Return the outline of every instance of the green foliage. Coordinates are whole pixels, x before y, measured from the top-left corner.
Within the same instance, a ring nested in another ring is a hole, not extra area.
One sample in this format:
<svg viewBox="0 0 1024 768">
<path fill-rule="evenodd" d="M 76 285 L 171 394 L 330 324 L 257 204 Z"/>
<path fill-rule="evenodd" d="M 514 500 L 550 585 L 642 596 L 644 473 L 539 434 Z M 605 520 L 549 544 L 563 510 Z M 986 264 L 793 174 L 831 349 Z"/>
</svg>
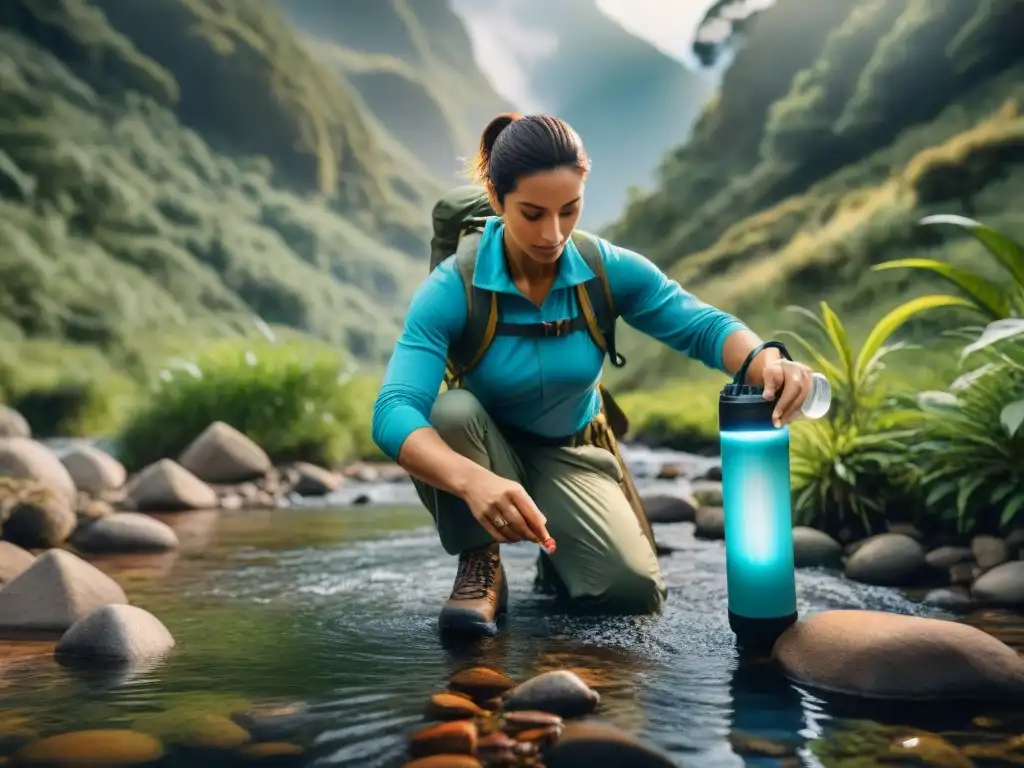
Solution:
<svg viewBox="0 0 1024 768">
<path fill-rule="evenodd" d="M 992 320 L 999 320 L 1024 314 L 1024 247 L 1009 237 L 970 218 L 953 215 L 936 215 L 923 218 L 919 223 L 923 225 L 950 224 L 965 230 L 981 243 L 1006 274 L 1000 281 L 989 279 L 973 270 L 959 268 L 939 259 L 911 258 L 886 262 L 875 266 L 875 270 L 910 268 L 922 270 L 938 275 L 966 295 L 967 299 L 951 296 L 947 298 L 950 306 L 964 306 Z M 912 312 L 908 303 L 905 320 L 924 308 Z"/>
<path fill-rule="evenodd" d="M 913 478 L 902 465 L 905 445 L 901 440 L 909 435 L 883 409 L 886 393 L 879 383 L 887 355 L 906 346 L 902 344 L 886 345 L 907 310 L 899 308 L 881 319 L 857 350 L 841 321 L 826 302 L 821 302 L 821 317 L 801 307 L 790 307 L 809 321 L 822 340 L 818 343 L 802 334 L 784 330 L 778 335 L 791 337 L 807 355 L 810 365 L 827 376 L 833 388 L 833 406 L 822 420 L 795 422 L 792 427 L 791 468 L 795 521 L 838 534 L 845 528 L 868 534 L 878 526 L 891 502 L 904 495 Z"/>
<path fill-rule="evenodd" d="M 963 358 L 974 366 L 951 385 L 948 391 L 922 392 L 911 404 L 919 418 L 913 440 L 908 445 L 909 455 L 921 471 L 921 485 L 926 507 L 931 516 L 961 533 L 979 531 L 997 532 L 1024 519 L 1024 346 L 1024 319 L 1014 318 L 993 322 L 976 342 L 965 348 Z"/>
<path fill-rule="evenodd" d="M 630 420 L 630 438 L 654 446 L 706 455 L 716 455 L 719 451 L 718 424 L 718 394 L 722 384 L 706 376 L 674 382 L 656 389 L 628 391 L 615 398 Z"/>
<path fill-rule="evenodd" d="M 353 372 L 345 356 L 326 346 L 309 342 L 272 343 L 265 340 L 249 339 L 214 343 L 192 359 L 171 361 L 145 403 L 132 414 L 118 439 L 120 459 L 133 471 L 164 457 L 175 458 L 209 424 L 219 419 L 237 428 L 263 447 L 275 462 L 304 460 L 330 467 L 355 455 L 359 447 L 367 447 L 371 386 Z"/>
</svg>

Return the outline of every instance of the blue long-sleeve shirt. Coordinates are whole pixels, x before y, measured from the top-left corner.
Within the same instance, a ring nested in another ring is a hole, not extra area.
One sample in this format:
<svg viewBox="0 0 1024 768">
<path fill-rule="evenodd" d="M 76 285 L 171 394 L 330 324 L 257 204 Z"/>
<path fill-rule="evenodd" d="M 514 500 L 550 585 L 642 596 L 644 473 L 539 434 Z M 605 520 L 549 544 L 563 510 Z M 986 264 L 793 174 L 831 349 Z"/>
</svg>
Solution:
<svg viewBox="0 0 1024 768">
<path fill-rule="evenodd" d="M 604 355 L 585 330 L 557 338 L 496 336 L 486 354 L 464 378 L 463 384 L 498 422 L 543 436 L 558 437 L 573 434 L 591 421 L 602 407 L 598 388 Z M 414 295 L 373 410 L 372 431 L 374 442 L 389 456 L 396 460 L 406 438 L 415 430 L 430 426 L 429 414 L 443 382 L 448 345 L 461 334 L 467 315 L 465 292 L 453 258 L 433 269 Z M 731 315 L 699 301 L 643 256 L 601 240 L 599 244 L 616 310 L 627 324 L 714 369 L 723 370 L 722 351 L 726 336 L 746 326 Z M 596 276 L 570 240 L 558 262 L 558 274 L 542 306 L 538 308 L 515 287 L 506 267 L 502 246 L 503 224 L 495 217 L 484 228 L 473 281 L 476 287 L 501 293 L 499 304 L 502 322 L 533 323 L 571 318 L 575 315 L 574 287 Z"/>
</svg>

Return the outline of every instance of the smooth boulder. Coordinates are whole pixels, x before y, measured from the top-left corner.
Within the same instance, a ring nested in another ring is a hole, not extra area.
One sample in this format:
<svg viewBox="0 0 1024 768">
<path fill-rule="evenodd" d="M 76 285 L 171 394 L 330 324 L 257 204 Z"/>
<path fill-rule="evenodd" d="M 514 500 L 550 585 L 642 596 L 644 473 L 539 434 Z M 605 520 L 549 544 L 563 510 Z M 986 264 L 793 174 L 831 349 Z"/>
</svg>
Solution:
<svg viewBox="0 0 1024 768">
<path fill-rule="evenodd" d="M 49 448 L 34 440 L 22 437 L 0 437 L 0 477 L 9 477 L 26 480 L 32 480 L 71 501 L 75 500 L 76 488 L 70 475 L 57 456 Z"/>
<path fill-rule="evenodd" d="M 178 459 L 179 464 L 203 481 L 215 484 L 235 484 L 265 476 L 272 468 L 271 460 L 264 450 L 238 429 L 222 421 L 216 421 L 211 424 L 187 446 Z"/>
<path fill-rule="evenodd" d="M 97 608 L 112 604 L 128 604 L 128 598 L 119 584 L 97 568 L 66 550 L 52 549 L 36 558 L 32 564 L 0 591 L 0 629 L 28 631 L 65 631 L 77 621 Z"/>
<path fill-rule="evenodd" d="M 567 670 L 555 670 L 538 675 L 522 683 L 503 694 L 501 698 L 502 705 L 505 711 L 526 710 L 535 710 L 554 714 L 564 718 L 577 717 L 591 713 L 600 701 L 600 694 L 591 688 L 576 674 Z"/>
<path fill-rule="evenodd" d="M 14 579 L 32 565 L 35 559 L 33 554 L 10 542 L 0 540 L 0 588 Z"/>
<path fill-rule="evenodd" d="M 1018 560 L 998 565 L 978 577 L 971 588 L 972 595 L 979 601 L 984 603 L 1009 607 L 1017 607 L 1024 606 L 1024 561 Z"/>
<path fill-rule="evenodd" d="M 179 540 L 174 530 L 164 522 L 143 514 L 131 512 L 120 512 L 98 519 L 78 529 L 71 540 L 77 550 L 91 554 L 136 553 L 173 551 L 179 547 Z"/>
<path fill-rule="evenodd" d="M 210 509 L 218 507 L 218 499 L 215 491 L 191 472 L 172 460 L 163 459 L 147 467 L 131 480 L 126 490 L 136 509 L 142 511 L 181 511 L 193 509 Z"/>
<path fill-rule="evenodd" d="M 77 516 L 68 497 L 52 491 L 48 488 L 38 488 L 34 492 L 27 494 L 11 508 L 7 519 L 3 524 L 3 534 L 5 539 L 21 547 L 28 549 L 40 549 L 60 546 L 67 540 L 77 525 Z"/>
<path fill-rule="evenodd" d="M 685 522 L 694 522 L 698 504 L 694 499 L 681 496 L 659 495 L 643 498 L 643 503 L 649 521 L 653 524 L 663 524 Z"/>
<path fill-rule="evenodd" d="M 175 645 L 174 638 L 161 621 L 147 611 L 131 605 L 106 605 L 91 612 L 73 624 L 64 634 L 56 646 L 55 653 L 59 660 L 86 659 L 113 662 L 136 662 L 163 655 Z"/>
<path fill-rule="evenodd" d="M 296 477 L 292 487 L 293 492 L 304 497 L 309 496 L 314 497 L 327 495 L 337 490 L 342 485 L 343 479 L 341 475 L 324 468 L 304 462 L 299 462 L 294 465 L 293 469 Z"/>
<path fill-rule="evenodd" d="M 886 533 L 870 537 L 848 558 L 844 572 L 848 578 L 864 583 L 881 586 L 904 586 L 911 582 L 922 569 L 925 564 L 925 553 L 920 543 L 913 538 L 903 533 Z"/>
<path fill-rule="evenodd" d="M 659 748 L 643 741 L 629 733 L 611 725 L 596 721 L 584 721 L 567 724 L 557 743 L 545 753 L 544 765 L 548 768 L 581 768 L 585 766 L 620 766 L 632 768 L 673 768 L 678 764 L 672 757 Z"/>
<path fill-rule="evenodd" d="M 95 497 L 107 492 L 119 489 L 124 485 L 127 475 L 125 468 L 119 461 L 100 449 L 84 443 L 72 447 L 61 455 L 60 460 L 70 475 L 78 490 Z"/>
<path fill-rule="evenodd" d="M 842 547 L 837 541 L 827 534 L 814 528 L 803 526 L 797 526 L 792 529 L 794 546 L 794 566 L 799 567 L 840 567 L 843 553 Z"/>
<path fill-rule="evenodd" d="M 1013 649 L 981 630 L 958 622 L 863 610 L 835 610 L 815 614 L 799 621 L 784 632 L 774 646 L 773 656 L 796 683 L 824 690 L 869 698 L 908 700 L 984 699 L 995 700 L 1019 699 L 1024 693 L 1024 662 Z"/>
<path fill-rule="evenodd" d="M 695 520 L 695 537 L 713 540 L 720 540 L 725 538 L 725 517 L 724 510 L 720 507 L 702 507 L 696 511 Z"/>
</svg>

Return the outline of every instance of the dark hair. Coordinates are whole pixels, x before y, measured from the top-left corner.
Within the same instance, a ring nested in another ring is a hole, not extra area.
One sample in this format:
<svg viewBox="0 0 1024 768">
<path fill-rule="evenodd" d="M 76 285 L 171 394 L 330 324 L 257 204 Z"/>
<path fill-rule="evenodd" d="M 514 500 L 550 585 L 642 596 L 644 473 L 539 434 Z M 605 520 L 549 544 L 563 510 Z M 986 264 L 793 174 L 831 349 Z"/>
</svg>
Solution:
<svg viewBox="0 0 1024 768">
<path fill-rule="evenodd" d="M 585 173 L 589 172 L 591 163 L 579 135 L 564 121 L 556 117 L 544 115 L 521 116 L 512 112 L 494 117 L 481 134 L 479 149 L 471 169 L 477 183 L 490 183 L 499 202 L 503 202 L 506 195 L 515 189 L 520 178 L 527 174 L 568 166 L 577 168 Z"/>
</svg>

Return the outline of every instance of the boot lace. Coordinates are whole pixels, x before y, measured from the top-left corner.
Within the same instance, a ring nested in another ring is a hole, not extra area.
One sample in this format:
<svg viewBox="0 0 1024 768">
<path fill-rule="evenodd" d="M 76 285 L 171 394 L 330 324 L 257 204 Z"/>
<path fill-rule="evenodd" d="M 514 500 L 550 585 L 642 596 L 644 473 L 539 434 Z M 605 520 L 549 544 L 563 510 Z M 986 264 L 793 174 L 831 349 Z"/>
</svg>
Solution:
<svg viewBox="0 0 1024 768">
<path fill-rule="evenodd" d="M 483 549 L 461 554 L 452 595 L 452 599 L 479 599 L 487 596 L 491 590 L 498 568 L 499 554 L 488 549 Z"/>
</svg>

